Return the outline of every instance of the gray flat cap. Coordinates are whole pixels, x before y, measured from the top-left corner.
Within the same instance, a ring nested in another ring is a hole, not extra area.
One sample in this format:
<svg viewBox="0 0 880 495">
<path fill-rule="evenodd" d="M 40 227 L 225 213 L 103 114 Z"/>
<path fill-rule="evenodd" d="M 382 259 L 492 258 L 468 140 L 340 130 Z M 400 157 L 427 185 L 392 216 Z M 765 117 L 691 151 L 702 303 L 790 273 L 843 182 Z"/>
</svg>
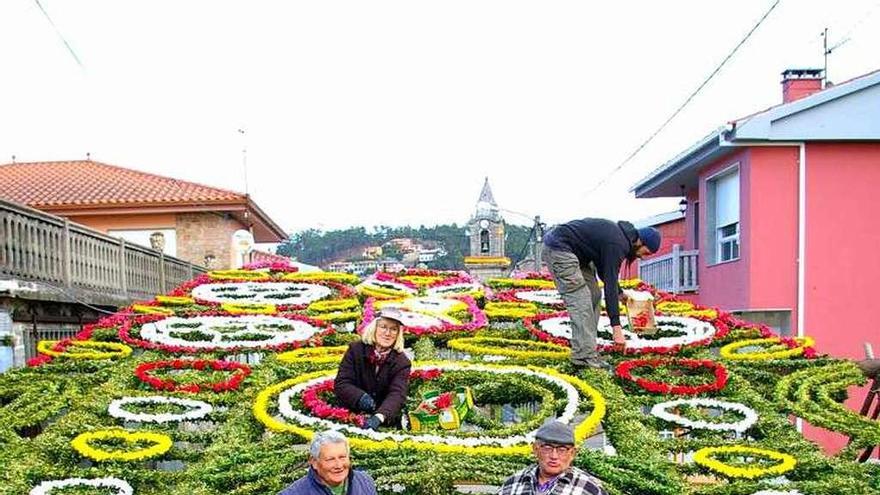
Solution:
<svg viewBox="0 0 880 495">
<path fill-rule="evenodd" d="M 377 316 L 383 318 L 390 319 L 395 321 L 403 327 L 403 315 L 401 311 L 397 308 L 391 307 L 387 307 L 382 309 L 378 312 Z"/>
<path fill-rule="evenodd" d="M 543 442 L 561 445 L 575 445 L 574 432 L 572 426 L 553 419 L 545 422 L 536 432 L 536 439 Z"/>
</svg>

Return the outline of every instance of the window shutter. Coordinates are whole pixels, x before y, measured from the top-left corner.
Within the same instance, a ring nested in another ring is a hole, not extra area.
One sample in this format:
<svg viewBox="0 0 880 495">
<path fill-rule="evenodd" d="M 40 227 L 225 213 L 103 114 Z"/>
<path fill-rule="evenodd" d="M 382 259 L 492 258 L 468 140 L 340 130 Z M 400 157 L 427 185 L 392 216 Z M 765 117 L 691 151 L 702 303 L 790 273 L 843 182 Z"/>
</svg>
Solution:
<svg viewBox="0 0 880 495">
<path fill-rule="evenodd" d="M 715 196 L 716 228 L 734 223 L 739 221 L 739 207 L 740 203 L 739 198 L 739 175 L 737 171 L 716 179 L 716 185 Z"/>
</svg>

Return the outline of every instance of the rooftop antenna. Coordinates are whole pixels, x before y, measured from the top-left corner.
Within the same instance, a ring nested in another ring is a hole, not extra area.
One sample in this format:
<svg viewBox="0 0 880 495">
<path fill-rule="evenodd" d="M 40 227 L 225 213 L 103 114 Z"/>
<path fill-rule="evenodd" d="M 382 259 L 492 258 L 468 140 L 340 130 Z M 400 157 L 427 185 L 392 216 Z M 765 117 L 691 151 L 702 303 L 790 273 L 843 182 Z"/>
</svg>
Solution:
<svg viewBox="0 0 880 495">
<path fill-rule="evenodd" d="M 248 184 L 247 163 L 247 156 L 246 135 L 246 131 L 243 126 L 236 131 L 241 135 L 242 147 L 242 165 L 244 177 L 244 183 L 245 195 L 247 196 L 249 192 Z"/>
<path fill-rule="evenodd" d="M 829 29 L 826 27 L 820 35 L 823 39 L 823 56 L 824 60 L 823 71 L 823 82 L 822 86 L 824 90 L 828 85 L 828 55 L 841 46 L 848 42 L 851 38 L 848 36 L 830 46 L 828 38 Z"/>
<path fill-rule="evenodd" d="M 89 151 L 88 153 L 87 151 L 86 156 L 87 161 L 91 161 L 91 156 Z"/>
<path fill-rule="evenodd" d="M 16 162 L 16 155 L 13 154 L 12 157 L 12 163 L 15 164 Z"/>
</svg>

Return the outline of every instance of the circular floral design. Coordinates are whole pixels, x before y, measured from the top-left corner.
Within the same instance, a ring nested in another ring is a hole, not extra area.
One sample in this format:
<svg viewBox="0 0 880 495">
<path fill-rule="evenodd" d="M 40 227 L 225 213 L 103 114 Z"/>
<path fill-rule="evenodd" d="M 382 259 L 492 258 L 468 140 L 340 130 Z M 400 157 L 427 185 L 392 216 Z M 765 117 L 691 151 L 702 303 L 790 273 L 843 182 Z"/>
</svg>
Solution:
<svg viewBox="0 0 880 495">
<path fill-rule="evenodd" d="M 263 303 L 276 305 L 305 306 L 313 302 L 326 298 L 332 294 L 331 288 L 320 284 L 287 282 L 237 282 L 233 283 L 213 283 L 200 285 L 192 289 L 192 295 L 196 300 L 214 303 L 246 302 L 253 303 Z"/>
<path fill-rule="evenodd" d="M 172 317 L 153 320 L 138 320 L 143 322 L 140 328 L 140 338 L 131 337 L 132 323 L 124 324 L 120 330 L 120 336 L 124 341 L 148 348 L 157 348 L 170 351 L 193 352 L 216 350 L 263 349 L 278 349 L 286 347 L 296 347 L 309 343 L 322 333 L 330 330 L 326 323 L 316 321 L 299 315 L 271 316 L 267 315 L 214 316 Z"/>
<path fill-rule="evenodd" d="M 694 455 L 694 462 L 711 470 L 732 478 L 746 478 L 751 479 L 771 475 L 780 475 L 793 469 L 796 465 L 796 459 L 790 455 L 770 450 L 740 446 L 723 446 L 721 447 L 709 447 L 698 450 Z M 777 461 L 779 463 L 766 467 L 735 467 L 714 458 L 718 454 L 734 454 L 742 456 L 762 457 Z"/>
<path fill-rule="evenodd" d="M 473 298 L 466 296 L 460 296 L 456 298 L 417 297 L 404 299 L 384 300 L 367 299 L 364 310 L 363 320 L 358 330 L 359 332 L 376 317 L 376 311 L 381 308 L 392 307 L 399 310 L 405 330 L 409 334 L 417 335 L 442 334 L 452 332 L 470 332 L 488 325 L 488 320 L 485 314 L 479 308 Z M 460 321 L 462 316 L 470 321 Z"/>
<path fill-rule="evenodd" d="M 760 360 L 783 359 L 799 356 L 804 354 L 807 349 L 811 348 L 815 345 L 815 341 L 810 337 L 787 339 L 772 337 L 774 338 L 752 339 L 734 342 L 725 346 L 720 349 L 720 356 L 725 359 L 732 360 Z M 783 349 L 766 352 L 757 351 L 751 352 L 740 352 L 740 349 L 752 346 L 774 346 L 786 347 Z"/>
<path fill-rule="evenodd" d="M 164 423 L 195 420 L 201 419 L 211 413 L 213 409 L 211 405 L 203 401 L 161 396 L 146 396 L 144 397 L 124 397 L 120 399 L 113 400 L 108 407 L 108 414 L 112 417 L 129 421 L 141 422 Z M 172 404 L 186 408 L 187 412 L 179 413 L 159 413 L 155 414 L 145 413 L 133 413 L 125 409 L 125 406 L 131 404 L 149 404 L 168 405 Z"/>
<path fill-rule="evenodd" d="M 292 399 L 314 384 L 324 381 L 336 371 L 329 370 L 301 375 L 269 387 L 259 394 L 254 405 L 254 415 L 272 430 L 292 432 L 310 439 L 314 428 L 330 428 L 342 430 L 355 436 L 350 438 L 353 448 L 378 449 L 405 447 L 443 452 L 463 452 L 480 455 L 505 454 L 528 455 L 535 431 L 509 437 L 466 437 L 443 436 L 431 433 L 422 434 L 395 432 L 374 431 L 310 416 L 294 409 L 291 403 Z M 577 378 L 561 374 L 554 370 L 541 368 L 488 365 L 470 365 L 462 363 L 429 363 L 414 367 L 414 372 L 436 369 L 445 370 L 470 370 L 494 373 L 516 373 L 535 377 L 552 383 L 566 394 L 564 410 L 558 419 L 563 422 L 571 422 L 575 416 L 582 396 L 588 397 L 593 406 L 592 412 L 575 427 L 576 441 L 582 440 L 596 428 L 605 414 L 605 401 L 599 392 Z M 282 417 L 291 423 L 271 416 L 267 412 L 270 399 L 278 395 L 278 409 Z"/>
<path fill-rule="evenodd" d="M 56 480 L 44 481 L 30 491 L 28 495 L 49 495 L 58 490 L 62 490 L 72 487 L 91 487 L 99 489 L 108 489 L 112 490 L 112 495 L 133 495 L 134 491 L 131 485 L 127 481 L 112 477 L 90 479 L 78 478 L 71 478 L 60 480 Z"/>
<path fill-rule="evenodd" d="M 71 442 L 71 446 L 80 454 L 96 461 L 120 460 L 125 461 L 136 461 L 155 457 L 163 454 L 171 448 L 173 442 L 169 436 L 163 434 L 148 432 L 131 432 L 119 429 L 109 429 L 83 433 L 74 438 Z M 109 451 L 93 447 L 90 442 L 97 440 L 110 440 L 112 439 L 121 440 L 129 445 L 143 442 L 151 444 L 147 447 L 129 451 Z"/>
<path fill-rule="evenodd" d="M 216 392 L 223 392 L 237 389 L 242 381 L 251 373 L 250 367 L 244 364 L 227 361 L 194 359 L 196 360 L 177 360 L 148 362 L 140 365 L 135 369 L 135 376 L 155 389 L 159 390 L 195 393 L 210 390 Z M 232 376 L 227 380 L 215 383 L 203 385 L 197 383 L 181 384 L 171 378 L 160 379 L 153 376 L 152 371 L 164 369 L 181 370 L 189 369 L 203 371 L 232 371 Z"/>
<path fill-rule="evenodd" d="M 716 328 L 710 323 L 695 318 L 671 316 L 656 316 L 657 325 L 661 331 L 679 333 L 679 336 L 652 338 L 632 332 L 626 328 L 627 319 L 624 315 L 620 317 L 626 344 L 626 353 L 675 353 L 682 347 L 694 347 L 709 344 L 716 334 Z M 525 320 L 526 327 L 539 339 L 553 342 L 564 345 L 570 345 L 571 331 L 570 318 L 566 312 L 560 312 L 540 315 Z M 610 319 L 605 315 L 599 318 L 599 331 L 611 333 Z M 596 339 L 600 350 L 614 350 L 613 341 L 600 337 Z"/>
<path fill-rule="evenodd" d="M 758 415 L 754 410 L 740 403 L 700 398 L 682 399 L 658 403 L 651 408 L 651 414 L 665 421 L 683 426 L 692 429 L 700 429 L 716 431 L 733 431 L 741 433 L 746 431 L 758 421 Z M 682 406 L 701 407 L 735 412 L 743 416 L 743 419 L 734 423 L 723 423 L 697 420 L 693 420 L 669 411 Z"/>
<path fill-rule="evenodd" d="M 456 282 L 458 283 L 439 284 L 426 288 L 425 292 L 427 296 L 438 297 L 443 297 L 461 295 L 468 295 L 474 297 L 481 297 L 485 294 L 483 286 L 476 282 Z"/>
<path fill-rule="evenodd" d="M 722 390 L 726 385 L 728 378 L 727 370 L 719 363 L 708 360 L 676 359 L 660 360 L 662 359 L 644 360 L 639 359 L 621 362 L 616 369 L 616 374 L 621 378 L 635 383 L 644 390 L 654 393 L 684 395 L 691 395 Z M 700 385 L 681 385 L 649 380 L 633 376 L 633 370 L 643 367 L 657 368 L 662 366 L 670 366 L 688 369 L 697 369 L 704 368 L 713 372 L 714 381 Z"/>
<path fill-rule="evenodd" d="M 392 277 L 385 274 L 380 273 L 375 276 L 364 281 L 355 288 L 359 293 L 371 297 L 382 299 L 393 298 L 412 297 L 418 295 L 418 287 L 414 284 L 396 280 Z M 379 275 L 386 275 L 384 278 Z"/>
</svg>

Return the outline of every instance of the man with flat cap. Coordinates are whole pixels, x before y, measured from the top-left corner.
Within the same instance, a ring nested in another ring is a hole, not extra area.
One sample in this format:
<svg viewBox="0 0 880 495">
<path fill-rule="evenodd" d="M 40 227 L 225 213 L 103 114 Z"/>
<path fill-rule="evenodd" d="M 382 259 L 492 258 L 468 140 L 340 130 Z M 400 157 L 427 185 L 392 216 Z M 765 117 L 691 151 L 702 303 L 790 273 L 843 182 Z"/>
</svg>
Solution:
<svg viewBox="0 0 880 495">
<path fill-rule="evenodd" d="M 542 258 L 553 277 L 554 283 L 562 298 L 571 321 L 571 363 L 578 369 L 588 367 L 611 370 L 611 366 L 599 356 L 597 349 L 598 321 L 602 294 L 599 290 L 597 276 L 604 284 L 604 297 L 607 313 L 612 326 L 614 344 L 622 348 L 626 345 L 620 321 L 619 304 L 621 296 L 618 280 L 621 265 L 624 259 L 629 263 L 658 251 L 661 243 L 661 234 L 653 227 L 636 228 L 629 222 L 624 221 L 614 222 L 606 219 L 586 218 L 557 225 L 544 236 Z"/>
<path fill-rule="evenodd" d="M 608 495 L 599 480 L 586 472 L 571 465 L 577 453 L 573 429 L 570 425 L 554 420 L 546 421 L 537 431 L 532 448 L 537 463 L 526 468 L 507 479 L 497 494 L 501 495 Z"/>
</svg>

